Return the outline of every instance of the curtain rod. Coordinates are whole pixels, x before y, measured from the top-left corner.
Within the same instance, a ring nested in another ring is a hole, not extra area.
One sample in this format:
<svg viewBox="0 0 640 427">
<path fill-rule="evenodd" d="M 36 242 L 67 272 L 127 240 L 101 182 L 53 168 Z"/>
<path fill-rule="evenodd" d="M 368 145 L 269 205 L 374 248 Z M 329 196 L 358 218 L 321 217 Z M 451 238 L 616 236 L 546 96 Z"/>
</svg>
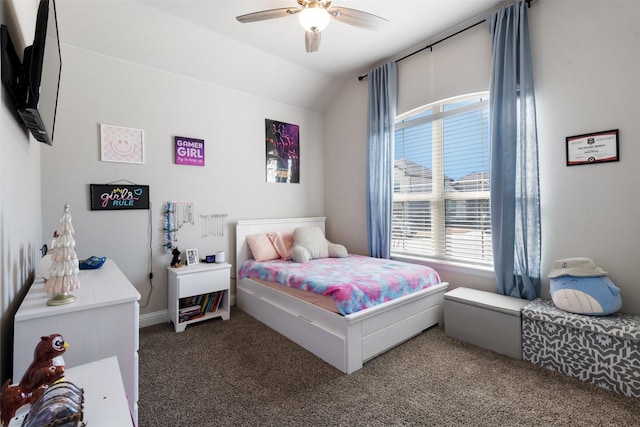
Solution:
<svg viewBox="0 0 640 427">
<path fill-rule="evenodd" d="M 428 49 L 432 49 L 436 45 L 464 32 L 477 26 L 481 24 L 486 21 L 486 17 L 456 32 L 434 42 L 428 45 L 418 49 L 394 61 L 396 63 L 400 62 L 416 54 Z M 358 77 L 358 80 L 361 81 L 367 78 L 367 73 Z M 536 0 L 525 0 L 527 7 L 531 7 L 531 2 Z"/>
</svg>

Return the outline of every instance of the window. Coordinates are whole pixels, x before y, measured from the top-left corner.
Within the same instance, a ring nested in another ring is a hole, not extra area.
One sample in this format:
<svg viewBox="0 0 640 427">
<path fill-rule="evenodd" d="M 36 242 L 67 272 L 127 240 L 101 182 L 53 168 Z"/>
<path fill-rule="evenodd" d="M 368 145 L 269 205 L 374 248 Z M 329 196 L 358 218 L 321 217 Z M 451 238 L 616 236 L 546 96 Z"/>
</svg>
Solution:
<svg viewBox="0 0 640 427">
<path fill-rule="evenodd" d="M 492 265 L 492 248 L 490 226 L 489 188 L 488 92 L 449 99 L 425 106 L 397 118 L 396 125 L 394 156 L 392 238 L 392 255 L 403 255 L 473 264 Z"/>
</svg>

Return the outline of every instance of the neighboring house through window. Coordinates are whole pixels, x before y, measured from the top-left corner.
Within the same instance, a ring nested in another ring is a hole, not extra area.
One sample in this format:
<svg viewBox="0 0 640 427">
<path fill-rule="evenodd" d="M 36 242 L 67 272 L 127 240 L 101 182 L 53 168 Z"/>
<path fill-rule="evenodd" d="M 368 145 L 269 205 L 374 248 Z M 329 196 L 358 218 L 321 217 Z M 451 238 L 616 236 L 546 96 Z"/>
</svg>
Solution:
<svg viewBox="0 0 640 427">
<path fill-rule="evenodd" d="M 483 265 L 492 265 L 492 249 L 490 225 L 489 143 L 488 122 L 488 91 L 443 100 L 417 109 L 398 117 L 396 123 L 394 157 L 392 236 L 392 255 L 414 257 Z"/>
</svg>

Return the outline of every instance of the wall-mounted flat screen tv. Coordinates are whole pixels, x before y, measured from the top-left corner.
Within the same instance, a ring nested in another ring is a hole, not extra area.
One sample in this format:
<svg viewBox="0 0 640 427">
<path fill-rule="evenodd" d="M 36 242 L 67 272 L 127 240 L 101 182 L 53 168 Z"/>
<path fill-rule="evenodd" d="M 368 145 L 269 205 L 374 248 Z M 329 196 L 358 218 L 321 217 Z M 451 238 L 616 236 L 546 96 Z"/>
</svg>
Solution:
<svg viewBox="0 0 640 427">
<path fill-rule="evenodd" d="M 61 58 L 55 0 L 40 0 L 36 21 L 36 26 L 33 44 L 25 48 L 22 64 L 17 56 L 6 27 L 2 25 L 2 81 L 7 87 L 23 122 L 37 140 L 52 145 L 54 136 L 61 69 Z"/>
</svg>

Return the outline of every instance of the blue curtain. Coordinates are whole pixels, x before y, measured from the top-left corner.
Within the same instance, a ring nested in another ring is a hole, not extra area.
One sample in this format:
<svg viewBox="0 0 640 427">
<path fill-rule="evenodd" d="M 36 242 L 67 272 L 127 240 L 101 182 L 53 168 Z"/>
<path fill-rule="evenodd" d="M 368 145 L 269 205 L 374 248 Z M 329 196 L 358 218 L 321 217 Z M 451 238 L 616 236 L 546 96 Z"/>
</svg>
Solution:
<svg viewBox="0 0 640 427">
<path fill-rule="evenodd" d="M 488 18 L 491 36 L 492 64 L 490 91 L 491 197 L 491 222 L 494 262 L 498 293 L 532 300 L 540 295 L 541 232 L 540 215 L 536 115 L 527 9 L 526 1 L 517 0 L 515 4 L 507 6 Z"/>
<path fill-rule="evenodd" d="M 397 71 L 395 62 L 390 62 L 368 73 L 368 89 L 369 93 L 368 112 L 367 177 L 367 222 L 369 253 L 370 257 L 385 258 L 390 258 L 391 222 L 393 181 L 393 151 L 395 127 L 395 119 L 397 107 Z"/>
</svg>

